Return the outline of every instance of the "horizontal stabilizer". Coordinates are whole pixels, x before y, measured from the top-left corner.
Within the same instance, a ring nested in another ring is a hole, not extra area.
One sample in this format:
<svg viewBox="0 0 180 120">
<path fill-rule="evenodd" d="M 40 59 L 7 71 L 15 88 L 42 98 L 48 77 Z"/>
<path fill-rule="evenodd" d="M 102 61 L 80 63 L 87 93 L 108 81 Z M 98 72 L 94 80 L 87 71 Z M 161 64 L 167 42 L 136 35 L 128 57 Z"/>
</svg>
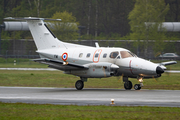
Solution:
<svg viewBox="0 0 180 120">
<path fill-rule="evenodd" d="M 42 18 L 30 17 L 18 18 L 8 17 L 3 19 L 8 20 L 41 20 L 45 21 L 43 20 L 52 21 L 61 21 L 61 19 L 54 19 L 46 18 Z"/>
</svg>

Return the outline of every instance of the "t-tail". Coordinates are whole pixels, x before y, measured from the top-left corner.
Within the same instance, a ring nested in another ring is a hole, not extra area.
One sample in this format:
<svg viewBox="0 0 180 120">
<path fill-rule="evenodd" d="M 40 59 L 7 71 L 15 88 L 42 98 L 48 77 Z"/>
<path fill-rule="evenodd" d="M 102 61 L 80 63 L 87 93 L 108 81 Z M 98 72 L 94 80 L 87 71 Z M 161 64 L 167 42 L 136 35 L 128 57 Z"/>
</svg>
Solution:
<svg viewBox="0 0 180 120">
<path fill-rule="evenodd" d="M 65 48 L 65 47 L 64 43 L 56 38 L 56 37 L 50 30 L 47 26 L 45 22 L 43 21 L 46 20 L 60 21 L 60 19 L 50 19 L 40 18 L 30 17 L 26 17 L 24 18 L 7 18 L 5 19 L 18 20 L 26 20 L 28 24 L 29 28 L 35 42 L 37 49 L 38 50 L 50 49 L 57 48 Z"/>
</svg>

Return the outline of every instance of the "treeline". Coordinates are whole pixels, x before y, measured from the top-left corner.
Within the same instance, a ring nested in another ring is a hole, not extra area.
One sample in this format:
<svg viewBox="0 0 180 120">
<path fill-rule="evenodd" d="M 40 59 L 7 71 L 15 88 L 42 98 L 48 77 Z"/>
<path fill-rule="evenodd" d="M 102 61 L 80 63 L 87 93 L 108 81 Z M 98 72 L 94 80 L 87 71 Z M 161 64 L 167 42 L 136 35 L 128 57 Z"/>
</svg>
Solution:
<svg viewBox="0 0 180 120">
<path fill-rule="evenodd" d="M 85 29 L 82 29 L 81 33 L 82 37 L 82 39 L 130 39 L 129 35 L 130 35 L 131 32 L 129 23 L 130 21 L 128 18 L 129 14 L 134 8 L 134 6 L 136 2 L 136 0 L 0 0 L 0 23 L 4 22 L 3 21 L 3 18 L 11 16 L 12 17 L 30 17 L 28 16 L 39 17 L 52 18 L 55 13 L 58 12 L 62 12 L 66 11 L 72 14 L 76 19 L 80 26 L 85 26 Z M 169 5 L 169 10 L 166 15 L 165 17 L 165 21 L 168 22 L 179 22 L 180 20 L 180 11 L 179 13 L 180 7 L 180 1 L 178 0 L 164 0 L 166 5 L 170 4 Z M 174 38 L 179 39 L 179 33 L 167 33 L 167 35 L 172 36 L 174 36 Z M 25 35 L 21 35 L 21 37 L 23 37 L 27 36 L 27 34 Z M 78 36 L 75 38 L 74 39 L 78 39 Z M 8 33 L 3 33 L 3 34 L 7 34 Z"/>
</svg>

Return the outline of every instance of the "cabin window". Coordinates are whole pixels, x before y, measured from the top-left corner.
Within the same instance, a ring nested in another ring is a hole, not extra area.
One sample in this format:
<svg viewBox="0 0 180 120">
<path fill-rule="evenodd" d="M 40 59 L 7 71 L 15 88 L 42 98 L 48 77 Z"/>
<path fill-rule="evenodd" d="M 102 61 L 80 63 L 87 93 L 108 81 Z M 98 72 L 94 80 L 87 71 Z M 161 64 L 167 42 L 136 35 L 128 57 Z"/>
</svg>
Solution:
<svg viewBox="0 0 180 120">
<path fill-rule="evenodd" d="M 107 53 L 105 53 L 104 55 L 103 53 L 103 58 L 106 58 L 107 57 Z"/>
<path fill-rule="evenodd" d="M 80 59 L 83 55 L 83 53 L 80 53 L 79 55 Z"/>
<path fill-rule="evenodd" d="M 99 55 L 99 53 L 96 53 L 95 56 L 96 59 Z"/>
<path fill-rule="evenodd" d="M 122 58 L 134 57 L 133 54 L 127 51 L 120 51 L 121 57 Z"/>
<path fill-rule="evenodd" d="M 111 52 L 111 53 L 109 57 L 113 59 L 115 59 L 119 54 L 119 52 L 115 51 L 116 52 Z"/>
<path fill-rule="evenodd" d="M 89 52 L 86 57 L 87 58 L 89 58 L 91 54 Z"/>
</svg>

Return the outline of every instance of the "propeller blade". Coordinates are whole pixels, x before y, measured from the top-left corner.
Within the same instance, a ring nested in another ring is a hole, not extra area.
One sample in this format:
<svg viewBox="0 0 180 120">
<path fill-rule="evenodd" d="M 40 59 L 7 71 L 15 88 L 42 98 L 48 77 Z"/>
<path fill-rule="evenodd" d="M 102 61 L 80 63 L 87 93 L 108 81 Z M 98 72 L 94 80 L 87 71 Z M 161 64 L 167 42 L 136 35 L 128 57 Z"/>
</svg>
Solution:
<svg viewBox="0 0 180 120">
<path fill-rule="evenodd" d="M 103 67 L 104 75 L 105 78 L 106 76 L 105 67 Z"/>
<path fill-rule="evenodd" d="M 123 81 L 123 75 L 124 77 L 123 73 L 120 78 L 121 79 L 118 79 L 119 82 Z"/>
<path fill-rule="evenodd" d="M 152 78 L 157 82 L 159 81 L 157 81 L 158 79 L 153 76 Z"/>
</svg>

